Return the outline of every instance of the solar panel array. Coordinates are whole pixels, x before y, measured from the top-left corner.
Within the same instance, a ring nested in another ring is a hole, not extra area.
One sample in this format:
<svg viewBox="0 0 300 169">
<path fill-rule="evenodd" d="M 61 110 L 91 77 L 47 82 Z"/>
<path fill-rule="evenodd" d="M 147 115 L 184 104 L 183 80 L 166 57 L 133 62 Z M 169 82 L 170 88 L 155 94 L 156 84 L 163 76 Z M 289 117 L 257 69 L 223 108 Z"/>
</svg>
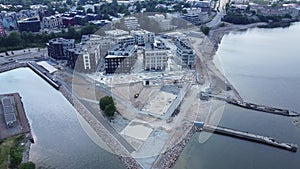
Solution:
<svg viewBox="0 0 300 169">
<path fill-rule="evenodd" d="M 4 118 L 6 122 L 7 127 L 8 126 L 11 126 L 16 120 L 15 109 L 12 97 L 4 97 L 1 99 L 2 103 L 4 112 Z"/>
</svg>

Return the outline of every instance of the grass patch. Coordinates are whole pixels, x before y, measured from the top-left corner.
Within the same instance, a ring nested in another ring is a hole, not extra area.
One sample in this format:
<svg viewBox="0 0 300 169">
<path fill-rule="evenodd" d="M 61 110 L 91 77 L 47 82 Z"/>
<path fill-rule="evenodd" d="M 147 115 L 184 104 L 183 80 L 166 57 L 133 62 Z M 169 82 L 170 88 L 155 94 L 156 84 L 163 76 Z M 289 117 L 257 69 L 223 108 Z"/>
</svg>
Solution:
<svg viewBox="0 0 300 169">
<path fill-rule="evenodd" d="M 9 167 L 13 168 L 17 166 L 21 163 L 22 159 L 22 154 L 24 150 L 24 147 L 20 145 L 24 139 L 24 135 L 18 135 L 20 136 L 16 136 L 2 140 L 0 140 L 0 168 L 7 168 L 8 166 L 8 157 L 10 154 L 11 166 Z"/>
</svg>

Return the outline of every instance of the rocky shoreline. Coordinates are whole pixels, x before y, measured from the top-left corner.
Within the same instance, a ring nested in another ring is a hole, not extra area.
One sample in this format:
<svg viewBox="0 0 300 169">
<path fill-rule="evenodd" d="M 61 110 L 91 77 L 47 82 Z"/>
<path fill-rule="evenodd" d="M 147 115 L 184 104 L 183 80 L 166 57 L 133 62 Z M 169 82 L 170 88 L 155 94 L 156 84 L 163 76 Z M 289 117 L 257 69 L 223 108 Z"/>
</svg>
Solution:
<svg viewBox="0 0 300 169">
<path fill-rule="evenodd" d="M 5 65 L 4 65 L 0 67 L 0 73 L 1 73 L 15 69 L 25 67 L 29 66 L 28 65 L 27 63 L 13 63 Z"/>
<path fill-rule="evenodd" d="M 155 167 L 156 168 L 170 169 L 173 168 L 180 155 L 184 149 L 187 144 L 196 132 L 200 132 L 201 131 L 199 127 L 193 126 L 183 139 L 173 147 L 165 152 L 159 157 L 161 161 L 159 162 L 159 166 Z"/>
<path fill-rule="evenodd" d="M 133 169 L 142 169 L 143 167 L 132 157 L 131 156 L 123 146 L 123 145 L 118 142 L 107 130 L 85 107 L 65 86 L 61 86 L 59 90 L 64 96 L 73 106 L 77 111 L 91 126 L 97 134 L 108 146 L 117 156 L 121 162 L 125 165 L 126 168 Z"/>
</svg>

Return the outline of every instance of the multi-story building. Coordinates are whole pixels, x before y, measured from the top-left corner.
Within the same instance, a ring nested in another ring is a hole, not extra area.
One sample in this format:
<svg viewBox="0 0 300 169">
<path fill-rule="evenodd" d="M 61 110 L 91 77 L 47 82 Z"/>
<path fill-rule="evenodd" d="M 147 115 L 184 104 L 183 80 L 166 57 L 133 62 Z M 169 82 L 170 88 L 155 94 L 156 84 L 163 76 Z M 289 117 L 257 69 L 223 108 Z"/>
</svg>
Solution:
<svg viewBox="0 0 300 169">
<path fill-rule="evenodd" d="M 187 39 L 177 39 L 175 43 L 175 44 L 177 48 L 176 53 L 177 59 L 184 68 L 194 68 L 195 58 L 195 54 L 192 48 Z"/>
<path fill-rule="evenodd" d="M 17 13 L 16 14 L 17 18 L 19 21 L 22 20 L 29 18 L 38 18 L 39 20 L 40 14 L 39 16 L 39 11 L 37 10 L 22 10 Z"/>
<path fill-rule="evenodd" d="M 100 50 L 99 45 L 81 45 L 76 48 L 70 49 L 67 50 L 67 54 L 68 62 L 70 67 L 78 72 L 91 73 L 96 71 L 97 69 L 100 58 Z"/>
<path fill-rule="evenodd" d="M 73 39 L 55 38 L 57 39 L 51 39 L 47 45 L 48 51 L 48 56 L 57 59 L 67 59 L 66 55 L 67 49 L 70 49 L 75 48 L 75 40 Z"/>
<path fill-rule="evenodd" d="M 115 38 L 115 41 L 119 44 L 121 44 L 134 45 L 136 42 L 134 37 L 130 35 L 126 35 L 128 36 L 123 36 Z"/>
<path fill-rule="evenodd" d="M 163 42 L 156 42 L 154 43 L 148 43 L 145 45 L 144 54 L 144 69 L 147 70 L 162 70 L 166 68 L 168 59 L 168 49 Z"/>
<path fill-rule="evenodd" d="M 43 16 L 42 24 L 42 28 L 47 28 L 51 29 L 55 28 L 64 26 L 63 25 L 63 23 L 62 16 L 60 15 L 52 15 L 54 16 L 44 17 Z"/>
<path fill-rule="evenodd" d="M 168 15 L 169 14 L 166 14 L 168 17 L 166 17 L 162 14 L 156 14 L 153 16 L 148 16 L 148 18 L 157 22 L 159 27 L 161 31 L 167 31 L 172 29 L 175 28 L 171 23 L 171 17 L 170 19 Z"/>
<path fill-rule="evenodd" d="M 198 1 L 195 5 L 195 7 L 200 8 L 201 8 L 201 12 L 205 12 L 210 13 L 211 12 L 212 4 L 213 1 L 209 0 L 204 0 L 202 1 Z"/>
<path fill-rule="evenodd" d="M 137 58 L 136 53 L 136 48 L 138 48 L 134 45 L 120 44 L 118 44 L 114 46 L 108 51 L 108 55 L 105 58 L 105 69 L 106 73 L 110 74 L 113 73 L 129 73 L 131 70 Z"/>
<path fill-rule="evenodd" d="M 73 17 L 62 17 L 63 27 L 67 27 L 66 28 L 70 26 L 74 26 L 76 23 L 75 18 Z"/>
<path fill-rule="evenodd" d="M 124 24 L 127 28 L 129 30 L 136 30 L 139 26 L 138 21 L 136 17 L 127 17 L 125 18 L 124 19 Z"/>
<path fill-rule="evenodd" d="M 87 23 L 88 21 L 88 20 L 87 16 L 83 15 L 76 15 L 74 16 L 76 25 L 83 25 Z"/>
<path fill-rule="evenodd" d="M 186 14 L 185 14 L 181 17 L 184 19 L 190 22 L 195 25 L 199 25 L 201 22 L 199 15 L 200 14 L 194 13 L 188 13 Z"/>
<path fill-rule="evenodd" d="M 21 32 L 25 31 L 28 32 L 39 32 L 41 28 L 41 25 L 40 20 L 39 20 L 36 18 L 29 18 L 27 19 L 22 21 L 18 21 L 18 25 L 20 33 Z"/>
<path fill-rule="evenodd" d="M 94 35 L 83 35 L 81 40 L 81 44 L 84 45 L 90 46 L 94 45 L 98 45 L 100 52 L 100 57 L 103 58 L 107 53 L 110 48 L 116 44 L 116 42 L 110 37 L 97 35 L 93 34 Z"/>
<path fill-rule="evenodd" d="M 17 29 L 17 19 L 16 12 L 11 12 L 1 11 L 0 16 L 0 21 L 2 22 L 3 26 L 6 30 Z"/>
<path fill-rule="evenodd" d="M 101 18 L 99 14 L 90 14 L 90 13 L 85 16 L 87 16 L 87 20 L 90 21 L 100 20 L 100 18 Z"/>
<path fill-rule="evenodd" d="M 144 30 L 140 30 L 136 31 L 131 31 L 131 35 L 134 37 L 135 41 L 136 44 L 142 46 L 143 46 L 147 43 L 154 43 L 154 39 L 155 37 L 154 33 Z"/>
<path fill-rule="evenodd" d="M 119 29 L 115 29 L 117 30 L 111 30 L 105 31 L 105 33 L 106 35 L 111 37 L 114 38 L 121 37 L 122 36 L 126 36 L 130 34 L 128 33 L 130 32 Z"/>
</svg>

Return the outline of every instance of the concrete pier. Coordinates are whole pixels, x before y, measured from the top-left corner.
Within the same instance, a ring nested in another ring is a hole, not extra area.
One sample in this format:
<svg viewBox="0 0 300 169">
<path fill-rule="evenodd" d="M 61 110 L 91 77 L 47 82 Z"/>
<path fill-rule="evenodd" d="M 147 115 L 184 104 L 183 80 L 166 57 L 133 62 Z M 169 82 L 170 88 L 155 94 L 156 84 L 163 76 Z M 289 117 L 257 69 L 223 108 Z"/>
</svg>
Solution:
<svg viewBox="0 0 300 169">
<path fill-rule="evenodd" d="M 28 62 L 28 67 L 31 69 L 45 80 L 56 89 L 58 90 L 60 86 L 60 85 L 55 79 L 51 78 L 50 72 L 49 74 L 47 71 L 40 70 L 42 69 L 42 68 L 38 66 L 35 62 Z"/>
<path fill-rule="evenodd" d="M 287 109 L 276 108 L 274 107 L 252 103 L 242 101 L 238 101 L 234 99 L 224 97 L 207 93 L 205 92 L 201 92 L 200 95 L 200 99 L 204 100 L 208 100 L 208 98 L 213 98 L 225 101 L 230 104 L 244 108 L 259 111 L 274 114 L 286 116 L 293 117 L 300 116 L 300 114 L 294 111 L 291 111 Z"/>
<path fill-rule="evenodd" d="M 262 136 L 260 135 L 249 133 L 250 132 L 238 131 L 233 129 L 217 126 L 209 125 L 205 124 L 202 122 L 194 122 L 194 125 L 198 127 L 203 131 L 209 132 L 213 132 L 215 133 L 224 135 L 238 138 L 267 145 L 283 149 L 294 152 L 296 152 L 298 147 L 296 146 L 298 145 L 287 143 L 281 143 L 277 142 L 274 138 Z"/>
</svg>

